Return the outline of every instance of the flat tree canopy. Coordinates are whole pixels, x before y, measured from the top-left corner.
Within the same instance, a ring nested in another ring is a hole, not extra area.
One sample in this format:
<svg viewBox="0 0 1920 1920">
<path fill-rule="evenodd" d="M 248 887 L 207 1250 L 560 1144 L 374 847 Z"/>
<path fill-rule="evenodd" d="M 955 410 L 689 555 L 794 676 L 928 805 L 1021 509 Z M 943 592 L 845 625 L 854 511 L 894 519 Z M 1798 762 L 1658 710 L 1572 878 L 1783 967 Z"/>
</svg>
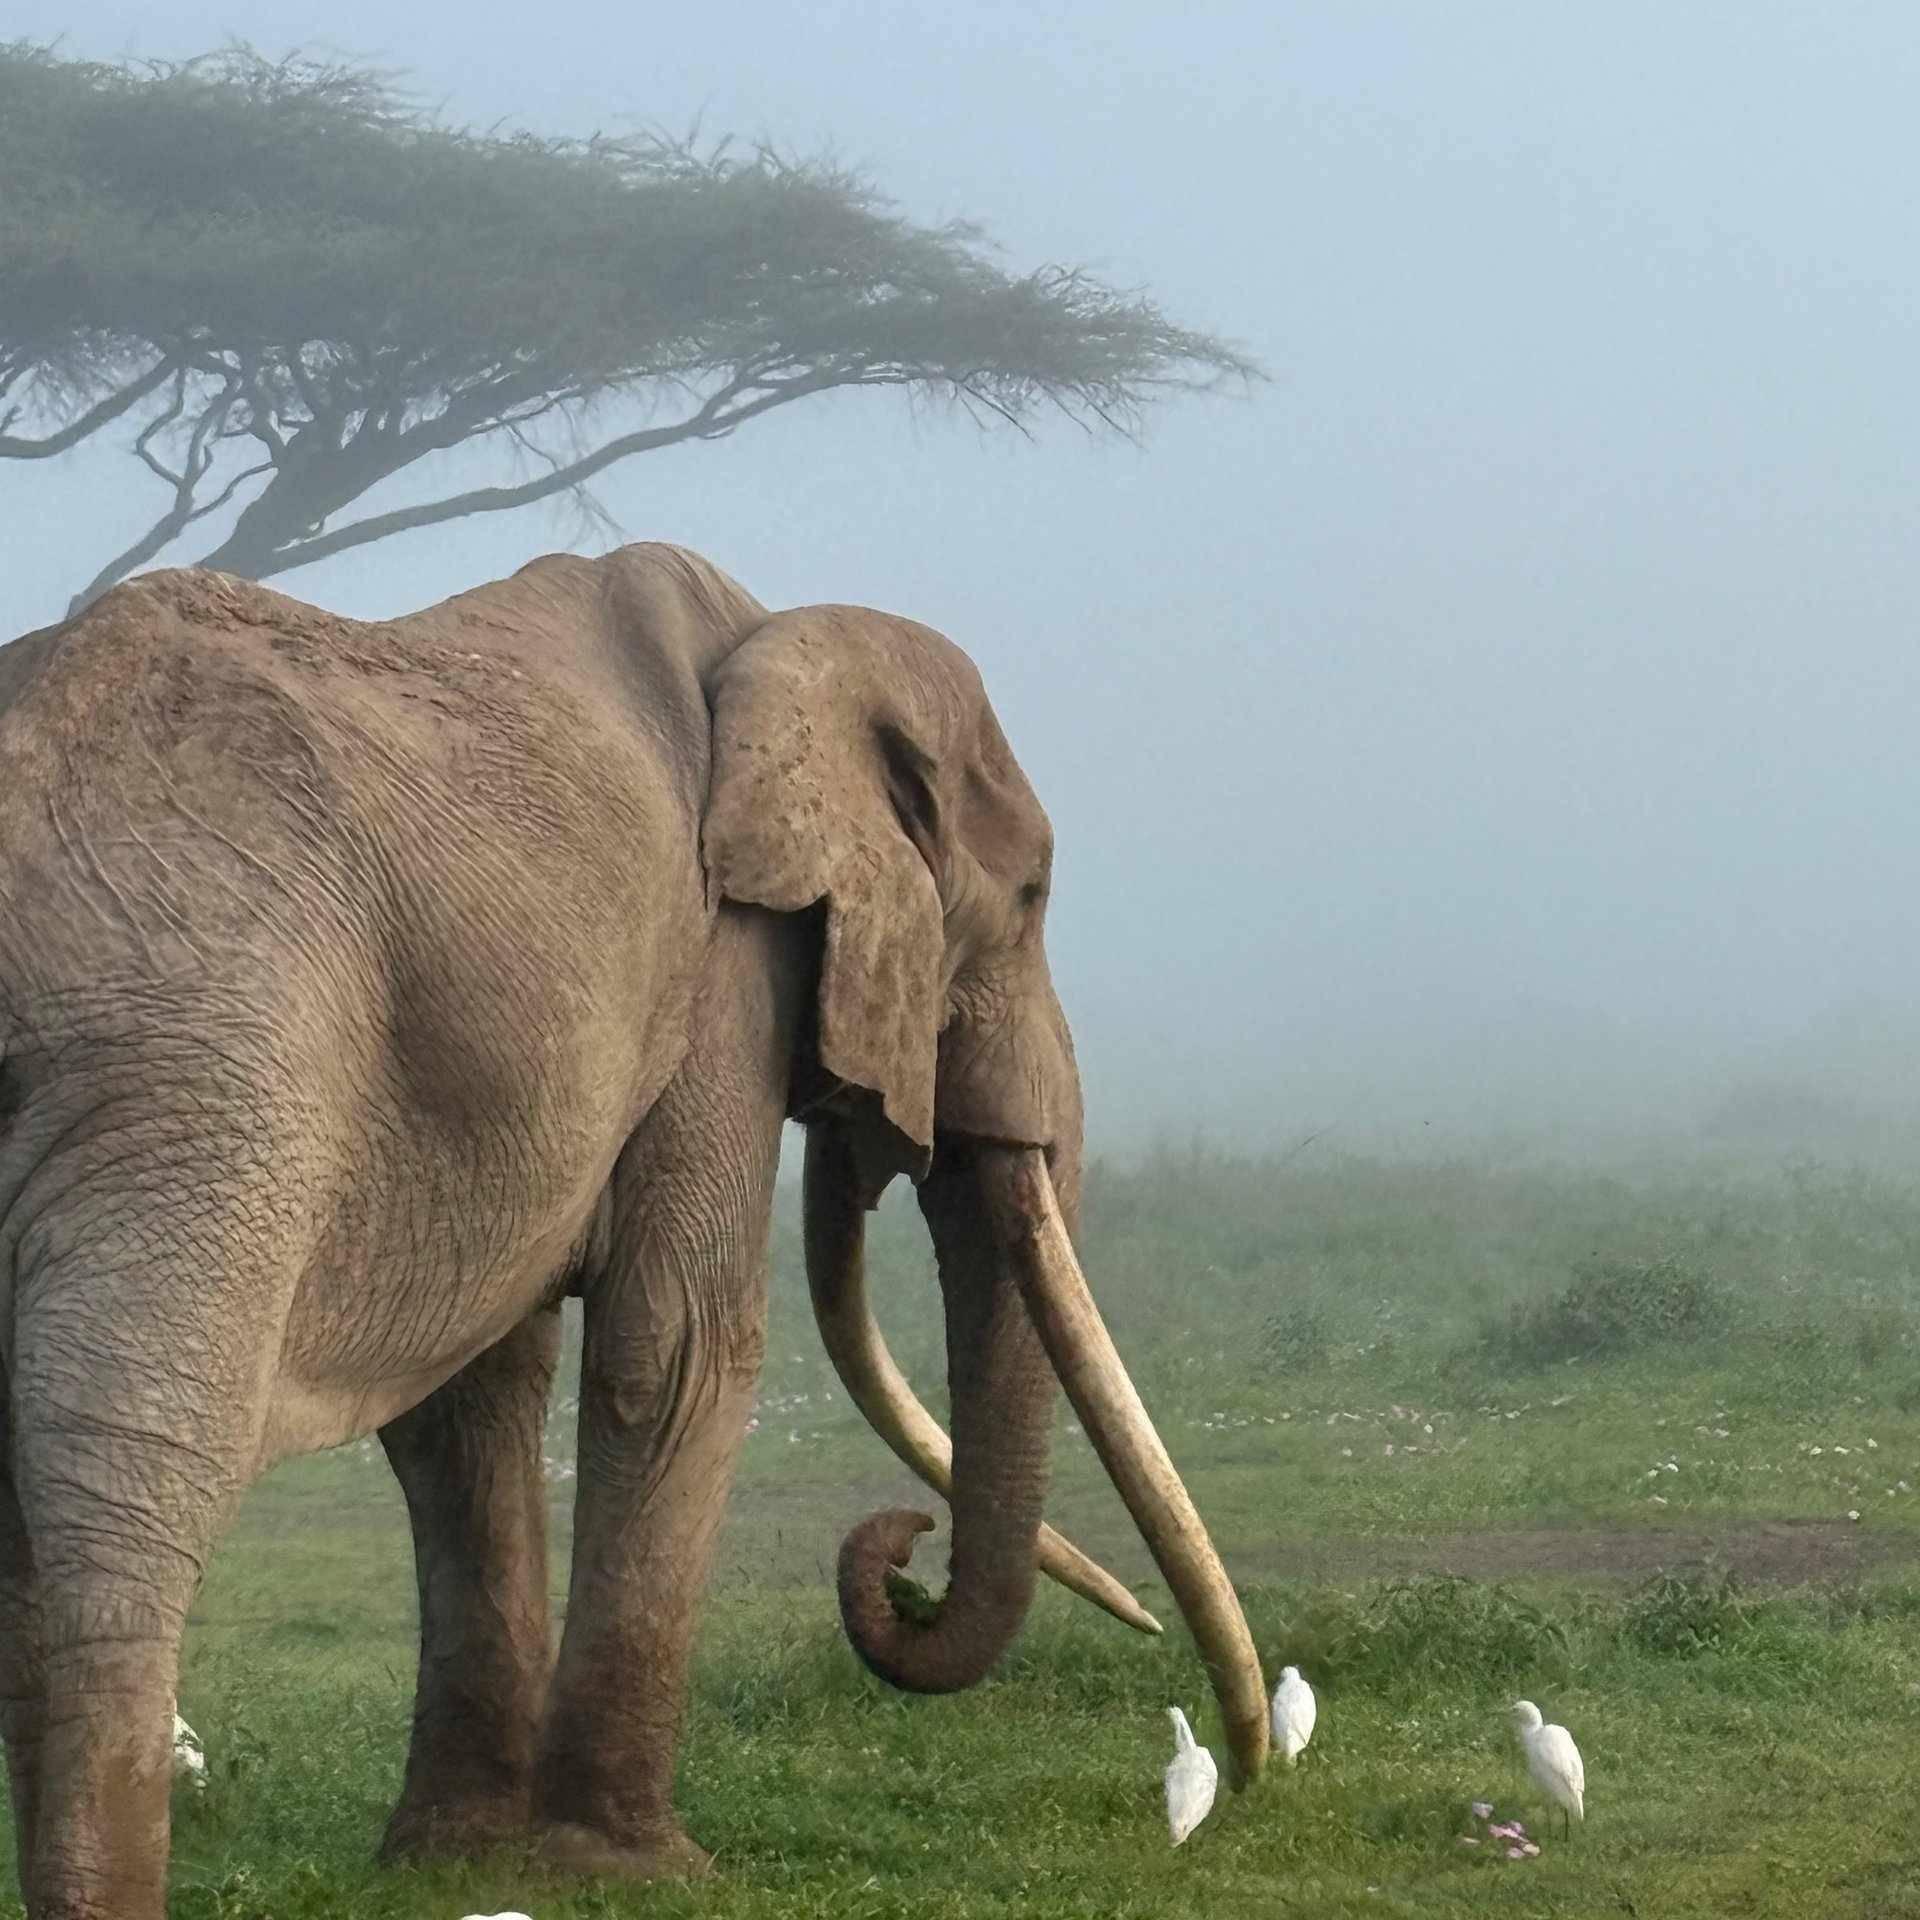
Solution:
<svg viewBox="0 0 1920 1920">
<path fill-rule="evenodd" d="M 375 72 L 234 50 L 178 64 L 100 65 L 22 43 L 0 47 L 0 456 L 30 462 L 111 433 L 153 472 L 165 508 L 75 599 L 79 604 L 184 537 L 202 564 L 258 579 L 413 528 L 565 495 L 594 512 L 588 482 L 617 461 L 681 441 L 720 438 L 769 409 L 835 388 L 894 386 L 1020 427 L 1045 407 L 1125 430 L 1157 393 L 1250 376 L 1252 365 L 1217 339 L 1177 326 L 1150 301 L 1066 267 L 1011 274 L 971 225 L 917 226 L 838 163 L 643 136 L 578 140 L 473 132 L 424 115 Z M 348 517 L 362 495 L 429 456 L 483 441 L 498 453 L 503 482 Z"/>
</svg>

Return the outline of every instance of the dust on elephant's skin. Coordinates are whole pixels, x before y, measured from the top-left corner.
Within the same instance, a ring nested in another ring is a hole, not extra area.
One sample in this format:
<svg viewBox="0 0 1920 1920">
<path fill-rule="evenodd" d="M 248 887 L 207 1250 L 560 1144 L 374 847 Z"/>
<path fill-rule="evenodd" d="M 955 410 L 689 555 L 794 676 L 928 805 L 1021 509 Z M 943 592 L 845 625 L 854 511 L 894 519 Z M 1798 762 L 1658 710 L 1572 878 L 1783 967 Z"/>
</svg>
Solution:
<svg viewBox="0 0 1920 1920">
<path fill-rule="evenodd" d="M 1081 1172 L 1080 1090 L 1041 943 L 1051 835 L 963 653 L 912 622 L 845 607 L 774 613 L 685 550 L 639 545 L 595 561 L 560 556 L 400 621 L 358 624 L 221 575 L 167 571 L 115 589 L 74 620 L 0 649 L 0 1288 L 0 1700 L 29 1913 L 161 1920 L 170 1746 L 180 1625 L 213 1542 L 244 1488 L 272 1461 L 378 1430 L 409 1502 L 423 1636 L 413 1740 L 388 1852 L 475 1851 L 530 1835 L 560 1862 L 634 1878 L 704 1866 L 669 1797 L 692 1622 L 764 1343 L 764 1250 L 781 1125 L 791 1115 L 827 1143 L 850 1218 L 899 1172 L 921 1181 L 947 1301 L 953 1412 L 953 1578 L 935 1619 L 887 1638 L 899 1683 L 935 1691 L 984 1673 L 1017 1628 L 1032 1590 L 1054 1375 L 1026 1310 L 1003 1202 L 1021 1156 L 1044 1152 L 1069 1223 Z M 539 1435 L 565 1294 L 585 1306 L 571 1604 L 557 1655 L 549 1623 Z"/>
</svg>

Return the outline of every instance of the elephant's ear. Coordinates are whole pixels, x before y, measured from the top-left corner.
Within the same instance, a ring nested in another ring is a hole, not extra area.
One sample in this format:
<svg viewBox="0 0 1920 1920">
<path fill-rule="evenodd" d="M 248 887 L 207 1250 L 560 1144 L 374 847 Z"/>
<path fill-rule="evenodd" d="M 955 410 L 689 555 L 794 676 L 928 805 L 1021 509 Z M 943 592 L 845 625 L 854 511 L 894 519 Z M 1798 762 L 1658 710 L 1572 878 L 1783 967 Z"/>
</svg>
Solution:
<svg viewBox="0 0 1920 1920">
<path fill-rule="evenodd" d="M 931 863 L 939 863 L 940 810 L 932 774 L 943 720 L 938 688 L 915 669 L 902 635 L 959 653 L 937 635 L 857 609 L 815 607 L 773 615 L 732 653 L 712 679 L 713 766 L 703 848 L 710 890 L 735 901 L 793 913 L 824 903 L 825 921 L 817 1013 L 817 1054 L 826 1073 L 875 1096 L 866 1153 L 874 1192 L 898 1171 L 922 1178 L 931 1160 L 938 1048 L 947 987 L 942 898 Z"/>
</svg>

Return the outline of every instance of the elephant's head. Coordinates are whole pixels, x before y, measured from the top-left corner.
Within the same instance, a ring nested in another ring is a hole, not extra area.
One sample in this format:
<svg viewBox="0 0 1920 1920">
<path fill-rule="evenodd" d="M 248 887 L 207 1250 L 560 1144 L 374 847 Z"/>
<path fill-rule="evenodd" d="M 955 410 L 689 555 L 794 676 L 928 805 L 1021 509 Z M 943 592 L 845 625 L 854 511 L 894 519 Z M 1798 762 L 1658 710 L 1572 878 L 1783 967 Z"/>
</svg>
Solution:
<svg viewBox="0 0 1920 1920">
<path fill-rule="evenodd" d="M 1265 1759 L 1266 1715 L 1259 1668 L 1233 1591 L 1093 1308 L 1071 1246 L 1082 1177 L 1082 1099 L 1070 1036 L 1050 981 L 1042 936 L 1052 852 L 1050 825 L 1004 740 L 971 661 L 942 636 L 910 622 L 854 608 L 819 607 L 774 614 L 730 655 L 713 680 L 714 766 L 704 839 L 711 886 L 734 901 L 821 917 L 818 982 L 795 1076 L 795 1114 L 809 1126 L 806 1202 L 809 1273 L 823 1336 L 853 1396 L 900 1455 L 950 1497 L 951 1578 L 932 1617 L 895 1608 L 887 1580 L 931 1521 L 907 1510 L 876 1515 L 849 1534 L 840 1558 L 841 1609 L 853 1645 L 873 1670 L 909 1691 L 948 1692 L 974 1684 L 991 1669 L 1025 1618 L 1040 1565 L 1138 1625 L 1154 1625 L 1122 1588 L 1042 1526 L 1054 1384 L 1061 1381 L 1167 1577 L 1212 1670 L 1239 1776 L 1252 1777 Z M 861 1261 L 863 1216 L 899 1172 L 914 1178 L 934 1242 L 946 1309 L 952 1447 L 891 1364 L 866 1306 Z"/>
</svg>

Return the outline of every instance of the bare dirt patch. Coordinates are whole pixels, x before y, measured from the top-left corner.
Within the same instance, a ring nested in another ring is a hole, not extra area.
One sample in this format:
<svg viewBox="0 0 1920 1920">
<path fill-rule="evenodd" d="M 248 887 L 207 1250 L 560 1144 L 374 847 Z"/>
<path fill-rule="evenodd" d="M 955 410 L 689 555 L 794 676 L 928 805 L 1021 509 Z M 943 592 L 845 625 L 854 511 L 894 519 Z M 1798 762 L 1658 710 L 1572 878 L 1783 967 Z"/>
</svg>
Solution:
<svg viewBox="0 0 1920 1920">
<path fill-rule="evenodd" d="M 1664 1521 L 1642 1526 L 1538 1526 L 1407 1534 L 1222 1539 L 1223 1555 L 1235 1580 L 1339 1581 L 1442 1573 L 1486 1581 L 1565 1579 L 1605 1585 L 1633 1586 L 1658 1573 L 1719 1565 L 1750 1585 L 1843 1587 L 1902 1565 L 1920 1566 L 1920 1534 L 1821 1518 L 1710 1522 Z M 782 1479 L 735 1487 L 721 1564 L 749 1577 L 831 1582 L 840 1536 L 852 1522 L 880 1505 L 917 1504 L 944 1520 L 944 1507 L 904 1474 L 883 1468 L 860 1476 Z M 1072 1511 L 1051 1516 L 1087 1551 L 1131 1585 L 1159 1584 L 1144 1547 L 1116 1505 Z M 936 1575 L 944 1566 L 944 1531 L 922 1548 L 925 1568 Z"/>
<path fill-rule="evenodd" d="M 1854 1523 L 1819 1520 L 1783 1520 L 1629 1528 L 1607 1527 L 1501 1529 L 1432 1535 L 1284 1541 L 1232 1556 L 1236 1575 L 1331 1580 L 1444 1573 L 1486 1581 L 1528 1578 L 1574 1578 L 1632 1585 L 1656 1574 L 1711 1565 L 1725 1567 L 1750 1584 L 1772 1586 L 1847 1586 L 1874 1572 L 1920 1560 L 1920 1540 L 1909 1534 L 1864 1529 Z"/>
</svg>

